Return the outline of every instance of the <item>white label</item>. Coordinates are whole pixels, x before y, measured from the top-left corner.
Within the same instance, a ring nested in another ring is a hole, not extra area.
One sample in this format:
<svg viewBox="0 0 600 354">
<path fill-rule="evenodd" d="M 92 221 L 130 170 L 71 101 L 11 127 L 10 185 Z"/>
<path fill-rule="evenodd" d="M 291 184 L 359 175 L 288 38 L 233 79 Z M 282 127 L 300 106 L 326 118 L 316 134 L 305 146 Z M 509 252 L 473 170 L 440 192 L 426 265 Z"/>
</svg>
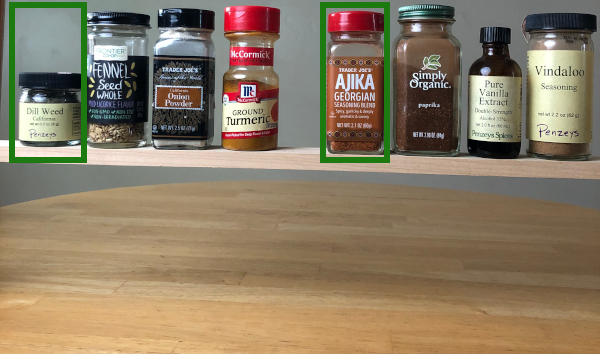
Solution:
<svg viewBox="0 0 600 354">
<path fill-rule="evenodd" d="M 127 46 L 102 46 L 98 45 L 94 47 L 94 60 L 99 61 L 128 61 L 128 50 Z"/>
</svg>

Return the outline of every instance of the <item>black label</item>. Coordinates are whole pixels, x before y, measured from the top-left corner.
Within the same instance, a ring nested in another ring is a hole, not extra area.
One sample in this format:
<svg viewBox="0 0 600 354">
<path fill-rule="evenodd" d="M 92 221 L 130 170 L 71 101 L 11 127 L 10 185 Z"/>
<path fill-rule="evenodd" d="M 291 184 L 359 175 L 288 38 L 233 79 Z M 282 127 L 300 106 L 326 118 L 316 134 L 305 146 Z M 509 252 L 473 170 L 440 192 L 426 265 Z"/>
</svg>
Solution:
<svg viewBox="0 0 600 354">
<path fill-rule="evenodd" d="M 152 127 L 152 134 L 153 138 L 170 139 L 208 139 L 214 136 L 214 120 L 211 114 L 214 110 L 215 64 L 214 57 L 155 56 L 154 61 L 154 96 Z"/>
<path fill-rule="evenodd" d="M 109 124 L 131 124 L 144 123 L 148 121 L 149 66 L 149 56 L 128 56 L 128 61 L 114 61 L 94 60 L 94 55 L 88 55 L 88 123 L 92 123 L 104 125 Z"/>
</svg>

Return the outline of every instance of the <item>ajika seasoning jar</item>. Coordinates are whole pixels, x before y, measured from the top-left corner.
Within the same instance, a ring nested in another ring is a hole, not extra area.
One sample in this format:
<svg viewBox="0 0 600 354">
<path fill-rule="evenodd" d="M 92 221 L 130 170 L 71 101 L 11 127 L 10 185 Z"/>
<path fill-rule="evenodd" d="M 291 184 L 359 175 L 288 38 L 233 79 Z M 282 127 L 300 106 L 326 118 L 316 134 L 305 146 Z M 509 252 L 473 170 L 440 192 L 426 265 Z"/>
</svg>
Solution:
<svg viewBox="0 0 600 354">
<path fill-rule="evenodd" d="M 364 11 L 335 12 L 328 16 L 328 32 L 332 35 L 327 50 L 327 150 L 333 154 L 360 154 L 369 155 L 382 154 L 384 147 L 383 139 L 384 133 L 384 50 L 381 36 L 384 31 L 384 14 Z"/>
<path fill-rule="evenodd" d="M 212 142 L 214 134 L 214 113 L 215 103 L 214 99 L 215 83 L 215 50 L 211 35 L 214 30 L 214 12 L 208 10 L 172 8 L 158 10 L 158 26 L 161 34 L 154 48 L 154 94 L 152 128 L 153 146 L 158 149 L 207 149 Z"/>
<path fill-rule="evenodd" d="M 461 45 L 452 32 L 455 9 L 449 6 L 425 5 L 408 6 L 400 8 L 398 21 L 403 29 L 396 41 L 394 61 L 394 116 L 395 149 L 397 153 L 409 155 L 452 156 L 458 155 L 460 140 L 461 93 Z"/>
<path fill-rule="evenodd" d="M 278 119 L 279 77 L 274 70 L 274 42 L 279 39 L 280 21 L 280 9 L 257 6 L 234 6 L 225 8 L 225 36 L 230 42 L 230 68 L 223 76 L 223 90 L 222 147 L 232 150 L 253 151 L 276 149 L 278 141 Z"/>
<path fill-rule="evenodd" d="M 150 28 L 150 16 L 141 14 L 114 12 L 96 12 L 88 14 L 88 25 L 91 29 L 88 38 L 88 145 L 97 148 L 125 148 L 140 147 L 146 145 L 148 139 L 146 127 L 148 115 L 149 72 L 148 39 L 145 31 Z"/>
<path fill-rule="evenodd" d="M 587 160 L 591 155 L 591 148 L 593 117 L 593 96 L 594 46 L 591 36 L 597 29 L 597 16 L 589 14 L 561 13 L 527 15 L 524 25 L 525 31 L 529 32 L 527 107 L 527 136 L 529 140 L 528 155 L 539 158 L 563 160 Z"/>
<path fill-rule="evenodd" d="M 509 159 L 518 157 L 521 149 L 522 87 L 522 72 L 519 65 L 510 58 L 509 47 L 511 40 L 511 29 L 500 27 L 483 27 L 480 32 L 480 41 L 483 45 L 483 56 L 474 62 L 469 71 L 469 106 L 468 129 L 468 150 L 470 155 L 487 158 Z"/>
<path fill-rule="evenodd" d="M 81 74 L 77 73 L 20 73 L 19 78 L 19 84 L 22 89 L 19 106 L 19 140 L 24 146 L 47 147 L 78 145 L 81 141 L 81 104 L 80 100 L 81 82 Z"/>
</svg>

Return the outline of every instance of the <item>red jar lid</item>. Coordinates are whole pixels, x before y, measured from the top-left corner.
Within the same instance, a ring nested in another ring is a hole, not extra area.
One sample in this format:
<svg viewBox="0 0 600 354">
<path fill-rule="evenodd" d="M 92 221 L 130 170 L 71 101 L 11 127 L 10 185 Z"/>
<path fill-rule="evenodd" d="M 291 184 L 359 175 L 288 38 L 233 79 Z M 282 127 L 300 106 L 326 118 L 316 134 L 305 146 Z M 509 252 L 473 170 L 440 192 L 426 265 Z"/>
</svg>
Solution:
<svg viewBox="0 0 600 354">
<path fill-rule="evenodd" d="M 363 11 L 346 11 L 329 14 L 328 18 L 328 32 L 354 31 L 384 32 L 384 14 L 382 13 Z"/>
<path fill-rule="evenodd" d="M 225 32 L 236 32 L 253 31 L 279 33 L 280 29 L 280 10 L 276 8 L 257 6 L 233 6 L 229 7 L 226 7 L 224 13 L 224 28 Z"/>
</svg>

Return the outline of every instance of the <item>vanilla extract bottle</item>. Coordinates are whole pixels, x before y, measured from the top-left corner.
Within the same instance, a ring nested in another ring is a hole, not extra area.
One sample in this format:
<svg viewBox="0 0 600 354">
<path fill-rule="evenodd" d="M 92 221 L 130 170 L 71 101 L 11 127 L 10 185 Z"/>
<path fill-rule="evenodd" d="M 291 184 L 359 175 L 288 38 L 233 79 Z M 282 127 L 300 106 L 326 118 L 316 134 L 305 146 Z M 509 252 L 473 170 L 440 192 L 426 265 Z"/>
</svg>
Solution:
<svg viewBox="0 0 600 354">
<path fill-rule="evenodd" d="M 522 96 L 522 71 L 518 64 L 510 58 L 508 46 L 511 42 L 511 29 L 501 27 L 483 27 L 480 33 L 480 41 L 483 45 L 483 56 L 472 64 L 469 73 L 469 112 L 468 135 L 468 150 L 470 155 L 486 158 L 506 159 L 517 158 L 521 149 L 521 118 Z"/>
</svg>

